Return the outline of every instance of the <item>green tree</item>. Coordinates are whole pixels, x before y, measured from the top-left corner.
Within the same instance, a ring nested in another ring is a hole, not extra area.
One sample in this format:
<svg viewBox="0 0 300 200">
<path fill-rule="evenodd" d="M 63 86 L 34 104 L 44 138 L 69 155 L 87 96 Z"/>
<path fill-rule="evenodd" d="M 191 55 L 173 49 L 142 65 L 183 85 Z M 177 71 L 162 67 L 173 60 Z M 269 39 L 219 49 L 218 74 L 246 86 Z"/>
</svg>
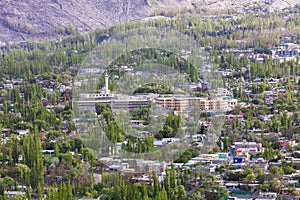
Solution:
<svg viewBox="0 0 300 200">
<path fill-rule="evenodd" d="M 176 189 L 177 191 L 177 198 L 178 200 L 182 200 L 186 198 L 187 194 L 186 195 L 186 191 L 183 185 L 179 185 L 179 187 L 178 185 Z"/>
<path fill-rule="evenodd" d="M 229 141 L 228 137 L 224 137 L 223 146 L 224 151 L 227 152 L 228 152 L 229 145 Z"/>
<path fill-rule="evenodd" d="M 153 193 L 153 196 L 156 197 L 159 195 L 160 188 L 159 185 L 159 181 L 156 173 L 153 169 L 152 173 L 153 185 L 153 191 L 154 189 Z"/>
<path fill-rule="evenodd" d="M 167 192 L 166 191 L 164 187 L 163 186 L 161 193 L 160 191 L 157 199 L 160 200 L 168 200 Z"/>
<path fill-rule="evenodd" d="M 24 162 L 31 170 L 30 179 L 31 187 L 36 190 L 38 191 L 39 197 L 40 198 L 42 198 L 44 187 L 44 159 L 41 153 L 41 142 L 39 137 L 37 133 L 35 131 L 34 134 L 29 133 L 27 137 L 25 138 L 23 142 Z"/>
<path fill-rule="evenodd" d="M 146 185 L 143 185 L 142 196 L 143 200 L 149 200 L 148 194 L 147 190 Z"/>
<path fill-rule="evenodd" d="M 59 156 L 59 148 L 57 143 L 55 143 L 54 150 L 54 156 L 57 157 Z"/>
</svg>

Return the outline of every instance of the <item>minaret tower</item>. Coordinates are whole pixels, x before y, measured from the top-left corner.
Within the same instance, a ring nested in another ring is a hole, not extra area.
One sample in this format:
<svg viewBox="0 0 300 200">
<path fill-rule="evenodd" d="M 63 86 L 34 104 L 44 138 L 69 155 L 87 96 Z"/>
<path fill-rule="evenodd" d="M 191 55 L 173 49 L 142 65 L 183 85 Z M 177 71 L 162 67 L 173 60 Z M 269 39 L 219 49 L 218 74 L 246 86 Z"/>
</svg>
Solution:
<svg viewBox="0 0 300 200">
<path fill-rule="evenodd" d="M 108 94 L 109 93 L 108 80 L 109 77 L 106 70 L 105 77 L 105 93 Z"/>
</svg>

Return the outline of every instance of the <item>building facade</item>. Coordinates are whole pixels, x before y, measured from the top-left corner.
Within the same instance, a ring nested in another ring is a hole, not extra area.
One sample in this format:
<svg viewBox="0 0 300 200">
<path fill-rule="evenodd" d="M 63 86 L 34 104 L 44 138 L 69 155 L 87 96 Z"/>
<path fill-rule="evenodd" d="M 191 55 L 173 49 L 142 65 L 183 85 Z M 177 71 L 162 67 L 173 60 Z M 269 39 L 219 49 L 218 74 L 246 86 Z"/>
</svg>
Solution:
<svg viewBox="0 0 300 200">
<path fill-rule="evenodd" d="M 162 107 L 169 108 L 173 109 L 177 111 L 182 112 L 189 109 L 194 109 L 192 108 L 198 107 L 203 111 L 221 110 L 224 111 L 228 110 L 235 106 L 238 102 L 236 100 L 228 97 L 207 97 L 203 98 L 199 97 L 184 97 L 178 96 L 180 97 L 172 96 L 162 96 L 155 98 L 155 103 L 162 106 Z"/>
</svg>

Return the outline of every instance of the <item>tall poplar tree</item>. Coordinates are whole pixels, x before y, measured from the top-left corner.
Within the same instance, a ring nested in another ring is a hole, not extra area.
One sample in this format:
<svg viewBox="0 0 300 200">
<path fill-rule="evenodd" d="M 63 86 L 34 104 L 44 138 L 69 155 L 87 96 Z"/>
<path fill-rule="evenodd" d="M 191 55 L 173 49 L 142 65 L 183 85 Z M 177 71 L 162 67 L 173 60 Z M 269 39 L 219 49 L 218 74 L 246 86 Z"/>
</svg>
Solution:
<svg viewBox="0 0 300 200">
<path fill-rule="evenodd" d="M 30 183 L 32 188 L 38 192 L 39 199 L 40 198 L 42 198 L 44 187 L 44 159 L 41 153 L 42 148 L 40 139 L 37 133 L 37 129 L 35 128 L 33 134 L 29 133 L 27 138 L 24 139 L 23 143 L 24 163 L 25 164 L 31 169 L 30 178 Z"/>
</svg>

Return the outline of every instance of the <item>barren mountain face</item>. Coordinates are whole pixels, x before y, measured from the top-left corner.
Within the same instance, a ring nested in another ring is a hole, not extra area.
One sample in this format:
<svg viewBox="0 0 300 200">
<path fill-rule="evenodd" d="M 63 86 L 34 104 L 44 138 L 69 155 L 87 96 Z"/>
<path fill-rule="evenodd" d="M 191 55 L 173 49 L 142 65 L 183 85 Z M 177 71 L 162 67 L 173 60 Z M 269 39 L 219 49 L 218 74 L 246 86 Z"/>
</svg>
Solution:
<svg viewBox="0 0 300 200">
<path fill-rule="evenodd" d="M 21 0 L 0 0 L 0 41 L 19 41 L 31 38 L 42 38 L 61 34 L 65 27 L 77 27 L 80 32 L 86 32 L 98 28 L 105 28 L 123 22 L 142 19 L 148 17 L 157 9 L 171 9 L 176 8 L 191 7 L 192 3 L 196 3 L 197 7 L 213 9 L 225 9 L 232 6 L 239 7 L 246 6 L 255 0 L 242 0 L 239 4 L 232 0 L 196 0 L 196 2 L 191 0 Z M 286 7 L 293 6 L 297 3 L 297 0 L 270 0 L 266 2 L 270 9 L 281 9 Z"/>
</svg>

